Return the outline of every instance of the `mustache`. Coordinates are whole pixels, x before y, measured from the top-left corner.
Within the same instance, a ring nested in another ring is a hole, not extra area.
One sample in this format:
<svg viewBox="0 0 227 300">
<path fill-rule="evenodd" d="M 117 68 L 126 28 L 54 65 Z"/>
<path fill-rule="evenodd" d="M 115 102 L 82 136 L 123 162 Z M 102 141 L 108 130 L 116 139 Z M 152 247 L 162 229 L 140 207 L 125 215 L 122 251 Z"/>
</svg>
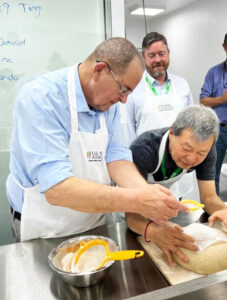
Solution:
<svg viewBox="0 0 227 300">
<path fill-rule="evenodd" d="M 152 65 L 154 66 L 152 67 L 157 67 L 164 66 L 164 64 L 162 63 L 156 63 Z"/>
</svg>

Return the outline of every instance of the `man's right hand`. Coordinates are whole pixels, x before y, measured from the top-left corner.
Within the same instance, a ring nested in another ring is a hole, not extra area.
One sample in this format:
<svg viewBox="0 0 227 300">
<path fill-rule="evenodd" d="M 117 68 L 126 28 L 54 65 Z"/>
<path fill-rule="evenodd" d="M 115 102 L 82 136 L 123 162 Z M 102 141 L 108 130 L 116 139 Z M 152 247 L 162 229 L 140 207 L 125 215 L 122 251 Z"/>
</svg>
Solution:
<svg viewBox="0 0 227 300">
<path fill-rule="evenodd" d="M 184 262 L 188 262 L 188 259 L 182 252 L 179 248 L 180 247 L 192 250 L 197 252 L 198 248 L 194 243 L 194 238 L 188 235 L 184 234 L 183 229 L 179 225 L 169 222 L 164 225 L 159 225 L 152 223 L 149 227 L 148 234 L 147 232 L 147 237 L 153 241 L 163 252 L 166 257 L 168 262 L 171 267 L 174 263 L 172 255 L 174 254 Z"/>
<path fill-rule="evenodd" d="M 139 190 L 138 201 L 138 209 L 137 213 L 139 213 L 144 216 L 152 220 L 158 224 L 163 224 L 167 222 L 171 218 L 176 217 L 179 211 L 185 212 L 189 212 L 188 207 L 180 203 L 171 193 L 168 189 L 158 184 L 148 184 L 147 186 Z"/>
</svg>

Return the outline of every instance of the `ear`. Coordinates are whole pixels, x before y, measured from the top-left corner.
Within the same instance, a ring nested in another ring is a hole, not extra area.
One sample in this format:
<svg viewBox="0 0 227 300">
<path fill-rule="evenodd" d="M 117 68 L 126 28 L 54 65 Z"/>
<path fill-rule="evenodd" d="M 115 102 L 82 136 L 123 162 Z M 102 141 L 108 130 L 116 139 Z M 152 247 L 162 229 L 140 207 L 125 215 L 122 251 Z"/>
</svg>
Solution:
<svg viewBox="0 0 227 300">
<path fill-rule="evenodd" d="M 172 125 L 169 129 L 169 136 L 172 136 L 173 134 Z"/>
<path fill-rule="evenodd" d="M 99 79 L 102 72 L 108 68 L 105 62 L 96 62 L 94 66 L 93 67 L 92 73 L 93 77 L 94 80 L 98 80 Z"/>
<path fill-rule="evenodd" d="M 225 50 L 226 53 L 227 51 L 227 46 L 223 43 L 222 45 L 224 50 Z"/>
</svg>

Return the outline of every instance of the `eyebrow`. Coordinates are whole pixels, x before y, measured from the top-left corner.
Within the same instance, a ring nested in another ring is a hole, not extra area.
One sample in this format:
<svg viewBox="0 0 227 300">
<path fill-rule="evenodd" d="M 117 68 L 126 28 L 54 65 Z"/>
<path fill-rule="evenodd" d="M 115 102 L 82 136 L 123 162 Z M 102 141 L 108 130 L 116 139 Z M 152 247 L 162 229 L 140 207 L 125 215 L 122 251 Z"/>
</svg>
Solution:
<svg viewBox="0 0 227 300">
<path fill-rule="evenodd" d="M 184 142 L 186 143 L 182 144 L 182 146 L 187 146 L 191 148 L 192 149 L 193 149 L 193 145 L 192 147 L 188 142 Z"/>
<path fill-rule="evenodd" d="M 181 146 L 185 147 L 183 146 L 187 146 L 191 149 L 194 149 L 194 147 L 189 144 L 187 142 Z M 207 148 L 206 150 L 200 150 L 199 152 L 207 153 L 208 152 Z"/>
</svg>

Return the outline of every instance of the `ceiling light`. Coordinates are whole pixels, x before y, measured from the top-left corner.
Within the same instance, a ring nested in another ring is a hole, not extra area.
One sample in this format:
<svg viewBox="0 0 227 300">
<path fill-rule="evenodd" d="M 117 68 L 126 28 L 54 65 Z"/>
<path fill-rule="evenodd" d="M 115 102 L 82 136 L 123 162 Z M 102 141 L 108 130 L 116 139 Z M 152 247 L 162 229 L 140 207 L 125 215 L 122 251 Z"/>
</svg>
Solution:
<svg viewBox="0 0 227 300">
<path fill-rule="evenodd" d="M 159 14 L 165 10 L 162 8 L 145 8 L 145 15 L 148 16 L 154 16 Z M 144 9 L 140 7 L 138 8 L 137 8 L 131 11 L 130 14 L 135 15 L 144 15 Z"/>
</svg>

